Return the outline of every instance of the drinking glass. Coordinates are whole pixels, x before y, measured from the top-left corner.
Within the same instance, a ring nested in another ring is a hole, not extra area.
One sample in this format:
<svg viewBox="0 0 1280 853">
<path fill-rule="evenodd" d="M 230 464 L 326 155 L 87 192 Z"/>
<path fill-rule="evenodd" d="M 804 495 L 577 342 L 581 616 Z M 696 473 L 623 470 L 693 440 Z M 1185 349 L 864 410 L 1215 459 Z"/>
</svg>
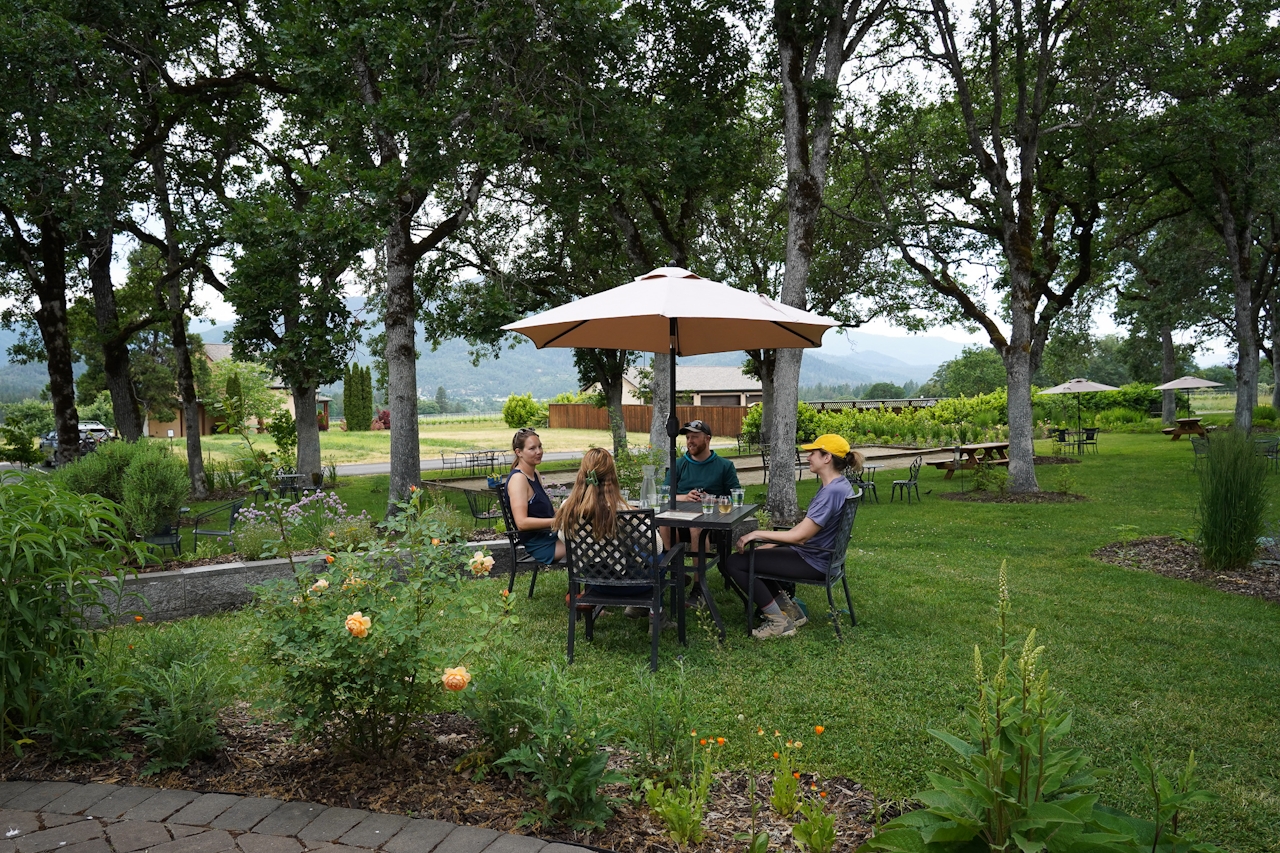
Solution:
<svg viewBox="0 0 1280 853">
<path fill-rule="evenodd" d="M 664 508 L 669 506 L 670 498 L 670 485 L 664 485 L 659 487 L 659 507 Z"/>
<path fill-rule="evenodd" d="M 702 514 L 710 514 L 715 512 L 716 504 L 716 496 L 706 492 L 702 493 Z"/>
<path fill-rule="evenodd" d="M 733 498 L 729 495 L 721 495 L 718 500 L 718 511 L 722 514 L 726 514 L 732 511 L 733 507 Z"/>
<path fill-rule="evenodd" d="M 732 489 L 732 502 L 734 507 L 740 507 L 744 505 L 745 499 L 745 490 L 741 488 Z"/>
</svg>

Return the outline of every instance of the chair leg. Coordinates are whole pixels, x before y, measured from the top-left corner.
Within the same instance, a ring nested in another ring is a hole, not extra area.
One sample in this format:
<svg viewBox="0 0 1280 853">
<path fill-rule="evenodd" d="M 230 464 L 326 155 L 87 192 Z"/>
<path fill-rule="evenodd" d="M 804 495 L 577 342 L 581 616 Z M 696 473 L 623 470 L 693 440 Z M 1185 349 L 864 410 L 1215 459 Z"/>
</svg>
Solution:
<svg viewBox="0 0 1280 853">
<path fill-rule="evenodd" d="M 754 548 L 748 558 L 748 565 L 749 573 L 745 599 L 745 608 L 747 632 L 748 636 L 752 634 L 754 627 Z"/>
<path fill-rule="evenodd" d="M 847 583 L 847 575 L 842 572 L 841 580 L 849 610 L 852 627 L 857 627 L 856 617 L 849 590 Z"/>
<path fill-rule="evenodd" d="M 569 664 L 573 664 L 577 616 L 576 597 L 571 592 L 569 605 L 569 629 L 567 645 L 567 659 Z"/>
<path fill-rule="evenodd" d="M 650 610 L 651 614 L 650 624 L 651 644 L 650 671 L 655 673 L 658 669 L 658 659 L 659 639 L 662 628 L 663 614 L 661 610 L 661 585 L 660 581 L 655 586 Z"/>
<path fill-rule="evenodd" d="M 528 594 L 528 598 L 531 599 L 534 597 L 534 591 L 538 572 L 541 564 L 537 562 L 534 562 L 532 570 L 532 575 Z"/>
<path fill-rule="evenodd" d="M 839 624 L 838 615 L 835 606 L 831 586 L 830 578 L 828 577 L 825 588 L 829 604 L 829 612 L 837 638 L 842 642 L 843 638 Z"/>
<path fill-rule="evenodd" d="M 512 593 L 515 578 L 518 566 L 518 551 L 515 544 L 511 544 L 511 569 L 507 591 L 508 596 Z"/>
</svg>

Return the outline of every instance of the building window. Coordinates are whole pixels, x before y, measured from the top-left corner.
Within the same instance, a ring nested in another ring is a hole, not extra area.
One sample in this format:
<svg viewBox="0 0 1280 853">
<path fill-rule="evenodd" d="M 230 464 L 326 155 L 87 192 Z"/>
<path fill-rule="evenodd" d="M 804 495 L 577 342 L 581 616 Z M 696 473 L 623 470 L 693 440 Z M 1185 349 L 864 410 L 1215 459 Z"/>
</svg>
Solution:
<svg viewBox="0 0 1280 853">
<path fill-rule="evenodd" d="M 737 406 L 741 405 L 741 394 L 701 394 L 701 406 Z"/>
</svg>

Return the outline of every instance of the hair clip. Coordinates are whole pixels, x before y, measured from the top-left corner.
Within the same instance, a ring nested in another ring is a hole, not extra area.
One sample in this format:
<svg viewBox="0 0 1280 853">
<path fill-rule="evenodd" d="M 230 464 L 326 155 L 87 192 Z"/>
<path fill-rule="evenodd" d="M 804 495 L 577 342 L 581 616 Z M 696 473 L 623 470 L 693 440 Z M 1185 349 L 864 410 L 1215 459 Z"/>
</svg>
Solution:
<svg viewBox="0 0 1280 853">
<path fill-rule="evenodd" d="M 596 470 L 591 470 L 585 476 L 585 484 L 599 486 L 599 480 Z"/>
</svg>

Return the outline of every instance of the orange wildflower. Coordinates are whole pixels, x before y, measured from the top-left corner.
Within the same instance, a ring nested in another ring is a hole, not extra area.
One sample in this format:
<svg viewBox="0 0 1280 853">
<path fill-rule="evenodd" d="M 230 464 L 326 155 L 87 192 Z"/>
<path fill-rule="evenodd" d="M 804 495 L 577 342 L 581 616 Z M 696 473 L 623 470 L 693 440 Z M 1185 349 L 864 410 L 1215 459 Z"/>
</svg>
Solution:
<svg viewBox="0 0 1280 853">
<path fill-rule="evenodd" d="M 825 731 L 824 727 L 822 725 L 818 725 L 814 727 L 815 734 L 820 735 Z"/>
<path fill-rule="evenodd" d="M 144 617 L 140 615 L 135 615 L 134 620 L 135 618 L 135 622 L 142 622 Z"/>
<path fill-rule="evenodd" d="M 795 779 L 799 779 L 801 774 L 797 771 L 793 771 L 793 776 Z"/>
<path fill-rule="evenodd" d="M 700 745 L 707 745 L 707 739 L 704 738 L 700 740 Z"/>
<path fill-rule="evenodd" d="M 824 798 L 828 796 L 826 791 L 820 791 L 819 796 Z"/>
<path fill-rule="evenodd" d="M 775 751 L 773 754 L 773 758 L 775 759 L 779 759 L 781 757 L 780 756 L 779 752 Z"/>
<path fill-rule="evenodd" d="M 726 743 L 725 738 L 721 737 L 716 737 L 716 741 L 718 745 L 723 745 Z"/>
<path fill-rule="evenodd" d="M 331 555 L 326 555 L 325 559 L 327 564 L 332 564 L 335 560 L 335 558 Z"/>
</svg>

